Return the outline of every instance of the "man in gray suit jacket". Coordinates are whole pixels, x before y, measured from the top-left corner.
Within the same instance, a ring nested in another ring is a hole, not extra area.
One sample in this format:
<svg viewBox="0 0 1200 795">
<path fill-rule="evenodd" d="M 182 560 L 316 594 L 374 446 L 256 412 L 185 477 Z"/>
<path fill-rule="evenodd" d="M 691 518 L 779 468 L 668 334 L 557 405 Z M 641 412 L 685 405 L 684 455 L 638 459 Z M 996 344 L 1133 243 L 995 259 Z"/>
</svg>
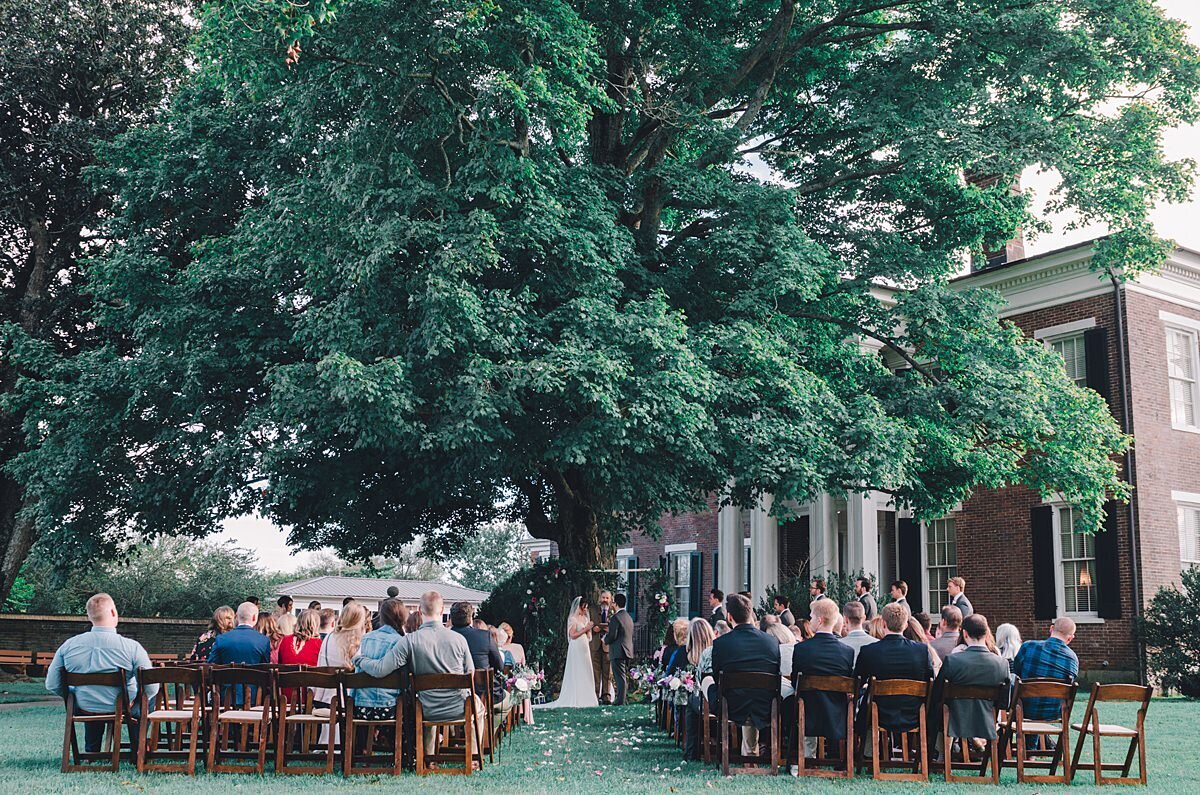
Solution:
<svg viewBox="0 0 1200 795">
<path fill-rule="evenodd" d="M 987 648 L 985 640 L 989 631 L 987 619 L 983 615 L 975 614 L 963 621 L 962 634 L 966 649 L 946 657 L 934 686 L 933 704 L 942 702 L 942 693 L 946 684 L 978 686 L 998 686 L 1009 682 L 1008 662 Z M 950 719 L 947 734 L 957 738 L 983 738 L 994 741 L 997 736 L 993 702 L 975 699 L 950 701 Z M 942 753 L 949 752 L 943 746 Z"/>
<path fill-rule="evenodd" d="M 376 677 L 383 677 L 409 663 L 414 676 L 450 673 L 454 674 L 473 673 L 475 668 L 467 639 L 442 625 L 443 597 L 436 591 L 429 591 L 422 595 L 420 606 L 422 625 L 417 631 L 401 638 L 385 656 L 377 660 L 357 655 L 352 659 L 355 669 Z M 435 721 L 462 718 L 466 699 L 470 694 L 474 698 L 477 736 L 483 737 L 487 719 L 482 702 L 467 689 L 440 689 L 423 691 L 418 694 L 424 718 Z M 432 754 L 436 752 L 435 729 L 427 726 L 423 737 L 426 753 Z"/>
<path fill-rule="evenodd" d="M 633 642 L 634 626 L 631 618 L 625 609 L 627 601 L 625 594 L 617 593 L 614 598 L 618 611 L 609 618 L 609 628 L 602 641 L 608 646 L 615 694 L 614 704 L 619 706 L 626 704 L 627 690 L 627 676 L 628 668 L 634 656 Z"/>
</svg>

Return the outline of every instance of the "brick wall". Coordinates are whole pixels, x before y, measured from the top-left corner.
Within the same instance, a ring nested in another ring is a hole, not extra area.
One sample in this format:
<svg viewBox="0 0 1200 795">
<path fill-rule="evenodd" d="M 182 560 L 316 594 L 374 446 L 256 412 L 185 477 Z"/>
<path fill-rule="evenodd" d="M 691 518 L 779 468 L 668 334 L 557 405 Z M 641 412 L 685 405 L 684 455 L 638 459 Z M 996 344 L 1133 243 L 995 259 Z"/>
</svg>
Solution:
<svg viewBox="0 0 1200 795">
<path fill-rule="evenodd" d="M 91 626 L 87 620 L 78 616 L 61 616 L 6 614 L 0 616 L 0 649 L 53 652 L 68 638 L 89 630 Z M 141 643 L 149 653 L 176 654 L 189 652 L 208 624 L 208 620 L 153 618 L 121 618 L 117 632 Z"/>
</svg>

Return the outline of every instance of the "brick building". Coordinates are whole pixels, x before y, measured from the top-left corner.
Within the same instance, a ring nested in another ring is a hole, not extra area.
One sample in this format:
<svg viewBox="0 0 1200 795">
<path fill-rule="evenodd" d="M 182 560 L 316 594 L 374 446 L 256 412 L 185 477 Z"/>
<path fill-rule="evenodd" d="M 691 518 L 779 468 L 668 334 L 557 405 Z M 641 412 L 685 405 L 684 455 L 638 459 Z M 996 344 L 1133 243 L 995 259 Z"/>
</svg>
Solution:
<svg viewBox="0 0 1200 795">
<path fill-rule="evenodd" d="M 1089 267 L 1094 245 L 1090 242 L 1031 257 L 1011 260 L 1019 248 L 989 258 L 987 267 L 954 280 L 954 286 L 993 289 L 1005 298 L 1004 317 L 1061 354 L 1070 376 L 1105 397 L 1114 416 L 1137 440 L 1124 469 L 1135 488 L 1132 504 L 1110 503 L 1105 532 L 1090 537 L 1073 531 L 1071 505 L 1044 499 L 1026 488 L 979 491 L 945 518 L 919 523 L 882 493 L 827 495 L 794 508 L 799 517 L 783 524 L 770 514 L 770 506 L 710 508 L 708 512 L 662 518 L 660 540 L 636 534 L 618 554 L 618 568 L 666 567 L 684 615 L 706 615 L 708 590 L 715 585 L 725 591 L 751 590 L 757 598 L 788 574 L 867 571 L 884 583 L 903 578 L 909 585 L 909 603 L 934 615 L 946 603 L 945 582 L 951 576 L 964 576 L 973 606 L 996 623 L 1013 622 L 1027 639 L 1044 637 L 1051 618 L 1070 614 L 1079 625 L 1075 646 L 1085 670 L 1094 676 L 1134 677 L 1140 665 L 1134 619 L 1160 586 L 1179 581 L 1180 569 L 1200 559 L 1200 253 L 1178 248 L 1158 272 L 1116 285 Z"/>
</svg>

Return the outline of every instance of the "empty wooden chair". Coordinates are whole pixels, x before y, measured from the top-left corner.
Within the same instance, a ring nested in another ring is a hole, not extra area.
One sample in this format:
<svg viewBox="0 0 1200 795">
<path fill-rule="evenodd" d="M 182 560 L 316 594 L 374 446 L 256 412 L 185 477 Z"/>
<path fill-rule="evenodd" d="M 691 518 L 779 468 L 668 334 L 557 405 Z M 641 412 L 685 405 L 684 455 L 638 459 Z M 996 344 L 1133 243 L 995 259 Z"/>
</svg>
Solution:
<svg viewBox="0 0 1200 795">
<path fill-rule="evenodd" d="M 781 761 L 781 711 L 780 678 L 779 674 L 740 672 L 723 672 L 716 679 L 719 697 L 722 775 L 728 776 L 735 772 L 742 773 L 778 775 Z M 730 749 L 743 728 L 729 718 L 730 698 L 739 698 L 737 691 L 757 690 L 769 692 L 771 701 L 771 724 L 768 729 L 767 750 L 763 755 L 743 754 L 739 742 L 738 747 Z M 731 767 L 731 761 L 737 765 Z"/>
<path fill-rule="evenodd" d="M 248 667 L 214 667 L 209 670 L 212 706 L 210 722 L 207 767 L 210 772 L 264 772 L 268 746 L 272 737 L 275 713 L 273 698 L 272 672 Z M 254 765 L 233 762 L 228 760 L 250 760 Z"/>
<path fill-rule="evenodd" d="M 275 677 L 275 701 L 277 705 L 275 751 L 275 773 L 280 774 L 331 774 L 335 768 L 337 727 L 341 719 L 341 672 L 321 672 L 305 670 L 278 673 Z M 327 706 L 315 704 L 314 693 L 331 693 Z M 319 749 L 322 727 L 326 728 L 324 749 Z M 303 764 L 288 764 L 297 761 Z"/>
<path fill-rule="evenodd" d="M 114 772 L 119 769 L 121 746 L 121 728 L 128 721 L 130 713 L 127 688 L 128 676 L 127 672 L 120 670 L 112 672 L 92 673 L 77 673 L 63 672 L 63 684 L 68 690 L 66 701 L 65 727 L 61 767 L 62 772 L 75 772 L 92 770 L 106 770 Z M 70 689 L 79 686 L 113 687 L 117 692 L 113 711 L 106 713 L 89 713 L 78 710 L 74 692 Z M 77 724 L 97 724 L 104 724 L 105 734 L 111 744 L 108 751 L 80 752 L 76 728 Z"/>
<path fill-rule="evenodd" d="M 891 679 L 885 680 L 871 678 L 868 683 L 867 692 L 872 752 L 871 763 L 873 779 L 877 780 L 900 781 L 928 781 L 929 764 L 928 759 L 927 706 L 930 690 L 930 682 L 923 681 Z M 892 696 L 919 698 L 922 702 L 919 707 L 917 725 L 910 727 L 880 726 L 877 698 Z M 892 734 L 898 734 L 901 744 L 901 757 L 899 761 L 892 761 Z M 889 773 L 886 768 L 903 767 L 908 771 L 903 773 Z"/>
<path fill-rule="evenodd" d="M 855 741 L 854 720 L 855 714 L 854 703 L 859 691 L 858 679 L 851 677 L 827 676 L 798 676 L 794 678 L 797 707 L 797 762 L 798 776 L 808 776 L 838 778 L 852 778 L 854 774 L 854 757 Z M 831 757 L 822 751 L 830 744 L 826 738 L 820 738 L 817 757 L 806 758 L 805 746 L 806 728 L 805 702 L 802 696 L 803 692 L 817 692 L 834 694 L 844 697 L 846 704 L 846 739 L 840 742 L 843 754 L 839 757 Z"/>
<path fill-rule="evenodd" d="M 1145 785 L 1147 781 L 1144 722 L 1153 691 L 1150 687 L 1126 684 L 1096 684 L 1093 688 L 1081 723 L 1071 725 L 1079 735 L 1071 764 L 1072 776 L 1081 768 L 1093 770 L 1095 784 L 1134 784 Z M 1140 702 L 1135 728 L 1128 728 L 1122 725 L 1101 723 L 1098 704 L 1107 702 Z M 1103 737 L 1129 739 L 1129 746 L 1123 763 L 1102 763 L 1101 741 Z M 1093 744 L 1093 760 L 1089 763 L 1081 763 L 1079 759 L 1086 739 L 1090 734 Z M 1139 775 L 1135 778 L 1129 776 L 1135 751 L 1138 757 Z M 1103 770 L 1120 770 L 1120 776 L 1103 776 Z"/>
<path fill-rule="evenodd" d="M 942 689 L 943 775 L 947 783 L 990 783 L 999 784 L 1001 733 L 996 730 L 997 738 L 987 738 L 987 748 L 983 759 L 978 762 L 970 760 L 970 737 L 961 735 L 955 728 L 951 713 L 952 702 L 957 700 L 987 702 L 991 705 L 991 726 L 995 729 L 999 710 L 1004 705 L 1008 691 L 1008 683 L 998 686 L 980 686 L 946 683 Z M 955 761 L 952 741 L 956 738 L 960 740 L 961 759 Z M 977 771 L 974 775 L 957 775 L 954 770 L 971 769 Z M 985 777 L 990 762 L 991 777 Z"/>
<path fill-rule="evenodd" d="M 1013 696 L 1013 707 L 1009 710 L 1004 732 L 1004 748 L 1011 748 L 1003 765 L 1016 768 L 1018 783 L 1050 783 L 1069 784 L 1073 776 L 1070 761 L 1070 717 L 1078 684 L 1052 680 L 1032 679 L 1026 681 L 1018 680 Z M 1055 721 L 1029 719 L 1025 717 L 1025 700 L 1034 698 L 1058 701 L 1059 719 Z M 1056 738 L 1055 748 L 1047 750 L 1030 748 L 1029 738 L 1040 740 L 1050 737 Z M 1029 769 L 1043 770 L 1047 773 L 1028 773 Z M 1061 763 L 1062 773 L 1057 772 Z"/>
<path fill-rule="evenodd" d="M 382 678 L 376 678 L 362 672 L 343 675 L 343 687 L 345 692 L 343 746 L 343 774 L 347 776 L 357 774 L 401 774 L 406 752 L 404 721 L 408 679 L 407 674 L 397 671 Z M 359 716 L 355 710 L 355 690 L 372 689 L 396 691 L 391 718 L 376 719 Z M 382 738 L 386 744 L 377 746 L 375 738 Z M 412 758 L 412 749 L 408 749 L 408 759 Z"/>
<path fill-rule="evenodd" d="M 203 691 L 203 670 L 198 668 L 160 667 L 140 670 L 138 674 L 139 690 L 139 712 L 137 756 L 137 768 L 139 772 L 171 772 L 195 775 L 198 746 L 203 716 L 203 699 L 195 698 L 194 693 Z M 147 685 L 156 685 L 160 687 L 153 706 L 146 694 Z M 172 763 L 157 760 L 177 760 Z"/>
<path fill-rule="evenodd" d="M 482 769 L 483 761 L 476 721 L 476 703 L 473 694 L 473 678 L 471 674 L 431 674 L 412 677 L 415 699 L 416 747 L 416 772 L 421 775 L 432 773 L 471 775 L 476 764 Z M 429 690 L 465 690 L 463 716 L 446 720 L 430 720 L 425 718 L 419 696 L 421 692 Z M 441 740 L 455 730 L 462 730 L 462 746 L 451 746 Z M 426 729 L 433 729 L 435 747 L 433 753 L 426 753 L 424 734 Z"/>
</svg>

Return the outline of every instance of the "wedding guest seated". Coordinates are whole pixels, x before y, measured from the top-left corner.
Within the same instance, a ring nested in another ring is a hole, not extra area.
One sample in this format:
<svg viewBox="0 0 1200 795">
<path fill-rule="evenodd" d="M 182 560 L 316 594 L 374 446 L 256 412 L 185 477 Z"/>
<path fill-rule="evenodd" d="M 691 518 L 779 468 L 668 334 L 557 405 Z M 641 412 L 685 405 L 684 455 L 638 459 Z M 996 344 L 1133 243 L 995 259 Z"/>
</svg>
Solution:
<svg viewBox="0 0 1200 795">
<path fill-rule="evenodd" d="M 405 633 L 410 634 L 415 633 L 421 626 L 422 622 L 419 610 L 410 611 L 408 618 L 405 624 Z"/>
<path fill-rule="evenodd" d="M 218 636 L 207 659 L 209 663 L 221 665 L 238 664 L 253 665 L 266 664 L 270 662 L 271 647 L 268 639 L 257 631 L 258 609 L 252 602 L 246 601 L 239 605 L 236 612 L 236 626 L 231 630 Z"/>
<path fill-rule="evenodd" d="M 231 606 L 220 606 L 214 612 L 208 628 L 199 638 L 188 656 L 190 660 L 198 662 L 207 661 L 210 652 L 218 636 L 232 629 L 236 624 L 235 612 Z"/>
<path fill-rule="evenodd" d="M 813 637 L 813 631 L 809 619 L 802 619 L 798 624 L 800 628 L 800 636 L 802 642 Z"/>
<path fill-rule="evenodd" d="M 1073 684 L 1078 675 L 1079 667 L 1078 657 L 1069 646 L 1075 636 L 1076 624 L 1072 619 L 1064 616 L 1055 620 L 1052 625 L 1050 637 L 1043 641 L 1033 640 L 1024 642 L 1012 663 L 1012 671 L 1023 680 L 1036 679 L 1051 679 Z M 1060 718 L 1061 704 L 1058 700 L 1043 698 L 1023 699 L 1024 719 L 1038 721 L 1054 721 Z"/>
<path fill-rule="evenodd" d="M 674 643 L 674 649 L 669 658 L 664 657 L 666 674 L 670 674 L 685 669 L 687 665 L 687 650 L 686 645 L 688 637 L 689 627 L 688 618 L 677 618 L 670 626 Z"/>
<path fill-rule="evenodd" d="M 862 647 L 878 641 L 863 629 L 865 617 L 865 609 L 861 601 L 856 600 L 846 604 L 843 609 L 844 622 L 847 629 L 845 636 L 840 640 L 843 644 L 852 649 L 855 663 Z"/>
<path fill-rule="evenodd" d="M 687 640 L 687 663 L 695 668 L 695 677 L 702 689 L 711 683 L 712 655 L 712 646 L 715 636 L 711 625 L 707 619 L 695 618 L 690 621 Z M 701 700 L 698 693 L 689 697 L 688 708 L 685 719 L 685 739 L 684 758 L 690 760 L 701 759 L 700 738 L 700 724 Z"/>
<path fill-rule="evenodd" d="M 759 630 L 753 623 L 754 616 L 750 600 L 737 593 L 726 598 L 727 619 L 732 625 L 731 631 L 714 641 L 712 655 L 714 679 L 718 679 L 722 673 L 765 673 L 778 675 L 780 668 L 780 647 L 776 640 Z M 729 720 L 744 726 L 742 753 L 750 754 L 757 747 L 758 731 L 770 728 L 772 694 L 758 689 L 728 692 Z M 708 698 L 714 709 L 718 709 L 720 695 L 716 683 L 709 687 Z"/>
<path fill-rule="evenodd" d="M 279 652 L 279 663 L 285 665 L 294 665 L 317 666 L 322 642 L 319 636 L 320 622 L 320 613 L 315 610 L 304 610 L 297 619 L 293 634 L 285 636 L 280 643 Z"/>
<path fill-rule="evenodd" d="M 293 633 L 295 625 L 296 617 L 294 613 L 294 603 L 291 597 L 285 595 L 278 598 L 277 603 L 277 608 L 272 615 L 275 619 L 278 625 L 281 635 L 289 635 Z"/>
<path fill-rule="evenodd" d="M 939 672 L 942 662 L 941 658 L 930 644 L 930 639 L 921 626 L 914 618 L 910 617 L 903 634 L 906 639 L 922 644 L 927 648 L 934 676 Z"/>
<path fill-rule="evenodd" d="M 1022 645 L 1022 639 L 1018 628 L 1009 623 L 1003 623 L 995 630 L 995 639 L 1000 656 L 1011 664 L 1016 657 Z"/>
<path fill-rule="evenodd" d="M 960 652 L 947 657 L 936 680 L 931 704 L 940 712 L 941 696 L 946 684 L 981 686 L 999 686 L 1008 682 L 1009 670 L 1006 660 L 988 650 L 985 641 L 990 631 L 985 615 L 974 613 L 961 623 L 965 648 Z M 949 703 L 949 736 L 953 738 L 992 740 L 997 738 L 993 702 L 975 699 L 957 699 Z M 942 753 L 946 752 L 943 737 L 938 750 Z"/>
<path fill-rule="evenodd" d="M 260 612 L 254 628 L 267 639 L 270 645 L 269 662 L 276 665 L 279 661 L 279 648 L 283 635 L 275 618 L 270 614 Z"/>
<path fill-rule="evenodd" d="M 769 613 L 765 613 L 759 621 L 759 629 L 765 633 L 770 625 L 781 623 L 778 614 Z"/>
<path fill-rule="evenodd" d="M 514 632 L 512 626 L 506 622 L 501 622 L 497 628 L 501 633 L 501 642 L 500 647 L 502 654 L 507 654 L 511 656 L 513 665 L 526 665 L 526 655 L 522 645 L 514 642 Z"/>
<path fill-rule="evenodd" d="M 315 610 L 319 612 L 322 610 L 322 604 L 318 601 L 314 600 L 309 603 L 308 609 Z"/>
<path fill-rule="evenodd" d="M 807 676 L 829 676 L 850 677 L 854 675 L 855 650 L 839 639 L 834 631 L 839 615 L 836 603 L 831 598 L 812 602 L 810 624 L 814 630 L 813 637 L 791 648 L 791 663 L 789 673 Z M 804 700 L 805 714 L 805 754 L 810 757 L 816 755 L 817 737 L 824 737 L 837 741 L 846 739 L 846 700 L 844 695 L 807 691 L 797 695 Z M 863 606 L 856 601 L 846 605 L 857 607 L 859 614 L 863 612 Z M 784 724 L 789 726 L 795 721 L 788 721 Z"/>
<path fill-rule="evenodd" d="M 892 602 L 882 607 L 881 616 L 887 632 L 878 642 L 861 647 L 855 666 L 855 675 L 865 683 L 872 677 L 882 680 L 901 679 L 927 682 L 934 677 L 929 646 L 906 639 L 902 633 L 909 627 L 909 611 L 902 603 Z M 924 700 L 917 697 L 903 696 L 888 696 L 877 699 L 880 727 L 895 731 L 909 730 L 918 725 L 919 709 Z M 861 708 L 858 717 L 861 730 L 869 731 L 870 714 L 868 709 Z"/>
<path fill-rule="evenodd" d="M 932 639 L 932 624 L 930 615 L 924 611 L 920 611 L 912 615 L 912 617 L 920 626 L 925 635 Z"/>
<path fill-rule="evenodd" d="M 930 643 L 943 661 L 963 642 L 961 629 L 962 623 L 962 615 L 958 608 L 951 605 L 947 605 L 941 609 L 941 619 L 936 638 Z"/>
<path fill-rule="evenodd" d="M 780 647 L 781 698 L 790 699 L 795 692 L 791 682 L 791 647 L 797 644 L 796 638 L 789 629 L 780 622 L 768 625 L 766 633 L 778 642 Z"/>
<path fill-rule="evenodd" d="M 885 623 L 881 614 L 867 622 L 865 626 L 869 635 L 877 640 L 882 639 L 887 633 L 887 629 Z"/>
<path fill-rule="evenodd" d="M 69 638 L 57 649 L 46 673 L 45 688 L 66 700 L 68 693 L 63 674 L 109 673 L 120 670 L 127 673 L 126 690 L 130 707 L 134 711 L 130 718 L 135 718 L 139 700 L 137 673 L 139 669 L 153 667 L 148 655 L 140 643 L 117 633 L 119 618 L 112 596 L 99 592 L 89 599 L 86 606 L 87 616 L 92 625 L 91 631 Z M 94 685 L 80 685 L 72 688 L 77 712 L 103 714 L 114 712 L 119 695 L 119 688 Z M 84 723 L 85 752 L 99 753 L 107 724 L 99 721 Z M 159 684 L 147 686 L 146 693 L 151 704 L 159 689 Z M 130 727 L 131 746 L 137 731 Z"/>
<path fill-rule="evenodd" d="M 486 631 L 490 632 L 491 627 L 487 623 L 487 622 L 480 618 L 475 618 L 472 622 L 471 626 L 477 630 Z"/>
<path fill-rule="evenodd" d="M 331 608 L 320 609 L 321 622 L 320 633 L 320 638 L 324 641 L 333 630 L 337 617 L 337 612 Z"/>
<path fill-rule="evenodd" d="M 458 602 L 451 606 L 450 618 L 452 630 L 460 635 L 467 641 L 472 657 L 475 670 L 491 669 L 493 672 L 502 670 L 503 660 L 494 639 L 489 631 L 472 626 L 475 608 L 472 604 L 465 602 Z M 493 681 L 493 697 L 499 705 L 506 695 L 502 685 Z M 486 692 L 482 685 L 477 685 L 476 694 L 481 695 Z"/>
<path fill-rule="evenodd" d="M 795 642 L 797 643 L 805 640 L 803 628 L 800 624 L 794 624 L 787 628 L 792 634 Z"/>
<path fill-rule="evenodd" d="M 444 673 L 469 674 L 475 670 L 469 647 L 465 638 L 442 625 L 443 599 L 438 591 L 429 591 L 422 596 L 420 606 L 421 626 L 418 631 L 407 635 L 379 660 L 367 659 L 360 654 L 353 659 L 355 667 L 375 677 L 385 676 L 396 670 L 410 664 L 413 676 Z M 471 694 L 469 689 L 422 690 L 418 695 L 425 719 L 432 721 L 441 721 L 462 718 L 465 698 Z M 436 751 L 436 727 L 425 727 L 421 740 L 427 753 L 432 754 Z M 486 715 L 481 702 L 475 697 L 475 711 L 478 736 L 483 736 L 486 725 Z"/>
<path fill-rule="evenodd" d="M 378 613 L 381 627 L 364 635 L 359 646 L 358 655 L 361 659 L 380 660 L 392 653 L 397 644 L 405 642 L 404 626 L 408 617 L 408 611 L 399 599 L 389 598 L 380 603 Z M 368 720 L 389 720 L 395 717 L 395 703 L 398 690 L 379 688 L 362 688 L 353 691 L 355 716 Z M 408 673 L 410 669 L 406 666 L 400 670 Z M 355 668 L 361 671 L 361 665 Z"/>
<path fill-rule="evenodd" d="M 716 622 L 714 626 L 714 637 L 719 637 L 729 632 L 731 628 L 727 620 L 721 619 Z"/>
</svg>

